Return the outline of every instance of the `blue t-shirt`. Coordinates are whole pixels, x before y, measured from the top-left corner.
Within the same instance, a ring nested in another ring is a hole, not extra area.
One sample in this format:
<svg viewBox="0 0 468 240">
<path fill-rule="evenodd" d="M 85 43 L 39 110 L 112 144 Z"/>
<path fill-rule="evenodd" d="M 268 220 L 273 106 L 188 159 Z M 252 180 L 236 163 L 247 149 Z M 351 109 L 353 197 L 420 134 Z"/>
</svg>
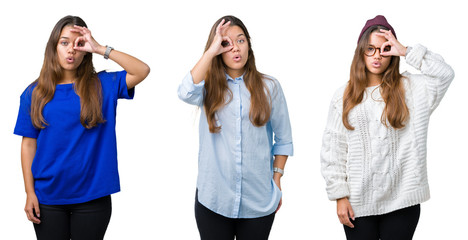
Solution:
<svg viewBox="0 0 468 240">
<path fill-rule="evenodd" d="M 37 149 L 31 168 L 34 179 L 36 196 L 41 204 L 54 205 L 82 203 L 120 191 L 119 178 L 117 164 L 117 148 L 115 131 L 117 99 L 121 98 L 132 99 L 134 95 L 134 89 L 127 90 L 126 79 L 126 71 L 97 73 L 102 86 L 102 112 L 106 122 L 87 130 L 80 122 L 80 97 L 75 93 L 73 84 L 63 84 L 57 85 L 53 99 L 44 106 L 43 113 L 44 118 L 48 125 L 43 129 L 37 129 L 32 124 L 30 115 L 31 97 L 35 85 L 29 86 L 21 96 L 20 107 L 14 134 L 37 139 Z"/>
</svg>

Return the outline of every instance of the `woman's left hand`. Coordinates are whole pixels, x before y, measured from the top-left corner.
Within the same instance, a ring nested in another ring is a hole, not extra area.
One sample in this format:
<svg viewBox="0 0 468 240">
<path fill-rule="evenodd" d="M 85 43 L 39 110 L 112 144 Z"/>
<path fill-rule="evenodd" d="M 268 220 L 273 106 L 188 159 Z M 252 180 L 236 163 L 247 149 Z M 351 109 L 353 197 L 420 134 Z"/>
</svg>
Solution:
<svg viewBox="0 0 468 240">
<path fill-rule="evenodd" d="M 117 50 L 112 50 L 112 54 L 107 57 L 115 62 L 121 66 L 127 73 L 126 80 L 127 88 L 130 89 L 137 85 L 147 77 L 150 71 L 149 66 L 140 60 L 132 56 Z M 70 31 L 81 34 L 81 36 L 77 37 L 74 43 L 74 49 L 77 51 L 81 51 L 100 54 L 100 55 L 104 55 L 106 51 L 107 47 L 101 45 L 92 37 L 91 32 L 88 28 L 75 25 Z"/>
<path fill-rule="evenodd" d="M 281 190 L 281 176 L 276 176 L 281 174 L 277 173 L 275 173 L 273 179 L 278 188 Z M 278 212 L 282 205 L 282 198 L 281 198 L 277 208 L 276 211 L 277 212 Z"/>
<path fill-rule="evenodd" d="M 81 34 L 82 36 L 76 38 L 76 39 L 74 43 L 74 49 L 78 51 L 81 51 L 93 53 L 97 53 L 103 55 L 105 51 L 105 47 L 101 45 L 92 37 L 91 32 L 88 28 L 75 25 L 71 30 L 73 32 Z"/>
<path fill-rule="evenodd" d="M 395 37 L 391 31 L 389 30 L 380 29 L 380 33 L 376 33 L 377 37 L 378 36 L 384 37 L 388 41 L 384 43 L 383 43 L 380 49 L 381 49 L 380 54 L 383 56 L 405 56 L 406 54 L 407 48 L 400 43 Z M 390 51 L 385 51 L 387 52 L 382 51 L 388 46 L 392 47 L 391 48 Z"/>
</svg>

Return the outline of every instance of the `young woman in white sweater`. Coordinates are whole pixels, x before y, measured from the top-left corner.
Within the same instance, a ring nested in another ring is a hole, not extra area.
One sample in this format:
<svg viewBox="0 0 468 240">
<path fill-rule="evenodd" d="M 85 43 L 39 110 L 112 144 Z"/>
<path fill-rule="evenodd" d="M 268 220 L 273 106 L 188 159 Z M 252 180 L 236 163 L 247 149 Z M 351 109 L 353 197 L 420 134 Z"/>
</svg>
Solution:
<svg viewBox="0 0 468 240">
<path fill-rule="evenodd" d="M 421 203 L 429 199 L 430 195 L 427 178 L 426 159 L 426 148 L 427 130 L 430 116 L 440 102 L 454 77 L 454 73 L 450 66 L 445 63 L 441 56 L 431 52 L 421 45 L 406 47 L 398 41 L 394 30 L 383 16 L 377 16 L 373 19 L 368 20 L 360 35 L 351 68 L 350 79 L 347 84 L 338 90 L 331 101 L 326 129 L 324 133 L 321 154 L 322 173 L 326 181 L 328 198 L 337 202 L 337 213 L 340 221 L 344 226 L 347 239 L 369 240 L 374 239 L 411 239 L 418 223 Z M 399 73 L 399 62 L 401 56 L 405 57 L 407 63 L 419 70 L 422 74 Z"/>
</svg>

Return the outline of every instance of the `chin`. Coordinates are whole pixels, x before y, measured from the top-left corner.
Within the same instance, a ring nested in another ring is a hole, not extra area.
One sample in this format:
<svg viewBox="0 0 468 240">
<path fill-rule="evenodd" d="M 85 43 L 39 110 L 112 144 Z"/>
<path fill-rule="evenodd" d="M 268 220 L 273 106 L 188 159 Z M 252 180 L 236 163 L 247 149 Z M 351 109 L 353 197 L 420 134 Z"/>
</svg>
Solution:
<svg viewBox="0 0 468 240">
<path fill-rule="evenodd" d="M 73 67 L 68 66 L 64 67 L 62 66 L 62 69 L 66 71 L 74 71 L 78 68 L 73 66 Z"/>
<path fill-rule="evenodd" d="M 239 71 L 244 69 L 244 65 L 240 66 L 236 65 L 230 65 L 232 66 L 227 66 L 228 68 L 235 71 Z"/>
</svg>

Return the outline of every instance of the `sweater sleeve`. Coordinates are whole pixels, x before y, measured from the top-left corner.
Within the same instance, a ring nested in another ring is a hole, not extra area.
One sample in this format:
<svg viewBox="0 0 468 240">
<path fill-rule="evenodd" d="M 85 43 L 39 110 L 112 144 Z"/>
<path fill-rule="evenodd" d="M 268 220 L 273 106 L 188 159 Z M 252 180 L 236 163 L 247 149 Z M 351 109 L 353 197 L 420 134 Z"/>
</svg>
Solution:
<svg viewBox="0 0 468 240">
<path fill-rule="evenodd" d="M 427 99 L 430 109 L 431 114 L 437 106 L 438 106 L 446 92 L 454 77 L 454 72 L 452 68 L 447 64 L 441 56 L 428 50 L 423 46 L 418 44 L 412 47 L 409 51 L 406 56 L 406 62 L 410 65 L 421 71 L 421 73 L 425 76 L 426 82 L 425 84 L 428 97 Z"/>
<path fill-rule="evenodd" d="M 347 176 L 346 169 L 348 146 L 346 134 L 346 130 L 342 122 L 341 114 L 342 110 L 342 104 L 340 104 L 342 100 L 342 95 L 338 98 L 334 97 L 330 105 L 326 128 L 324 132 L 321 151 L 321 171 L 326 183 L 326 188 L 329 199 L 333 201 L 341 198 L 350 196 L 349 186 L 347 182 Z"/>
</svg>

